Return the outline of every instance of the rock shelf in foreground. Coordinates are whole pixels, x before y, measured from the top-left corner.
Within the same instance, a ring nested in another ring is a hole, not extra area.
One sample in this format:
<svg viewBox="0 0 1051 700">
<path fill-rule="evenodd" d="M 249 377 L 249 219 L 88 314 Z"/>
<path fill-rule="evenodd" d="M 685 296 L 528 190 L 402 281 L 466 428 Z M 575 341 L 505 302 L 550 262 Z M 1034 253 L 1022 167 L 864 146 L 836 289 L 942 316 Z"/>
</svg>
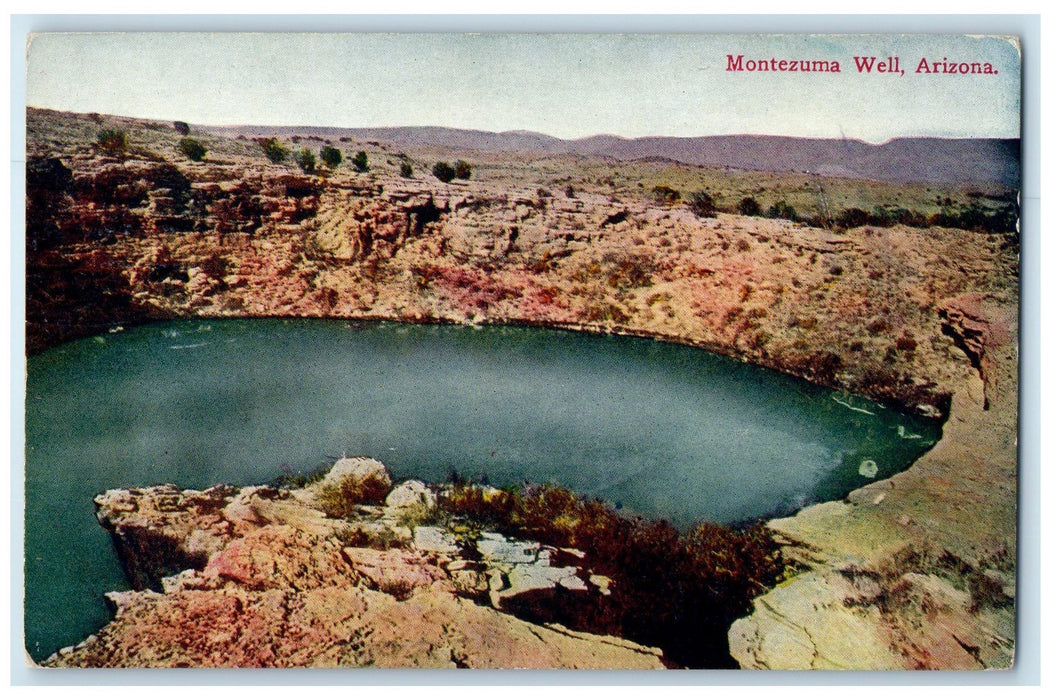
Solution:
<svg viewBox="0 0 1051 700">
<path fill-rule="evenodd" d="M 455 668 L 584 668 L 663 669 L 661 651 L 622 639 L 526 622 L 502 611 L 506 603 L 520 594 L 559 588 L 571 595 L 603 595 L 604 581 L 576 566 L 554 565 L 552 559 L 580 559 L 580 554 L 482 531 L 477 538 L 476 555 L 468 556 L 446 528 L 411 523 L 435 498 L 428 486 L 410 481 L 393 489 L 383 505 L 361 507 L 356 518 L 331 518 L 319 509 L 324 481 L 301 489 L 214 487 L 203 491 L 181 490 L 171 485 L 111 490 L 95 498 L 99 520 L 112 534 L 136 590 L 107 593 L 116 615 L 110 624 L 75 647 L 63 649 L 45 662 L 48 667 L 321 667 L 354 666 Z M 338 461 L 332 472 L 387 475 L 382 464 L 363 458 Z"/>
</svg>

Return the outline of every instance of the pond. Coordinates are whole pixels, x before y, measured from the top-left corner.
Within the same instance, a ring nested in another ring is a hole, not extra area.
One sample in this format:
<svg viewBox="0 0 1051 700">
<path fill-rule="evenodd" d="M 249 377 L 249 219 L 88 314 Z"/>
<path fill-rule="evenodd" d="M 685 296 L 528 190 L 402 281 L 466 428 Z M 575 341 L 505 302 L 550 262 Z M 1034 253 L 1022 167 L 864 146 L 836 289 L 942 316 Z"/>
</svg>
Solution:
<svg viewBox="0 0 1051 700">
<path fill-rule="evenodd" d="M 697 349 L 647 339 L 511 327 L 416 326 L 392 323 L 358 324 L 337 321 L 256 319 L 164 322 L 81 340 L 52 349 L 28 359 L 26 422 L 26 633 L 28 650 L 36 660 L 83 638 L 109 621 L 103 592 L 128 588 L 108 536 L 94 518 L 92 498 L 105 489 L 170 482 L 186 488 L 270 482 L 284 471 L 301 472 L 324 466 L 342 455 L 369 455 L 384 461 L 395 477 L 445 481 L 452 471 L 496 484 L 555 482 L 624 509 L 684 526 L 701 519 L 729 523 L 794 512 L 808 503 L 840 498 L 854 488 L 905 469 L 940 437 L 940 424 Z"/>
</svg>

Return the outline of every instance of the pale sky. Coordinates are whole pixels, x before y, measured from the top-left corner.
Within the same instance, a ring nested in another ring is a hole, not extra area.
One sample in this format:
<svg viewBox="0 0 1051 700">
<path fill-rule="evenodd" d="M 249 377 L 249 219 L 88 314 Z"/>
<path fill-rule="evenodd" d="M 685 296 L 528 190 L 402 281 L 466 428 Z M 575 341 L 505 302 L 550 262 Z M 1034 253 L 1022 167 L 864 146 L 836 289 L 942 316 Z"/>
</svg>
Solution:
<svg viewBox="0 0 1051 700">
<path fill-rule="evenodd" d="M 363 127 L 432 125 L 498 131 L 522 129 L 570 139 L 595 134 L 693 136 L 746 133 L 860 139 L 878 143 L 897 136 L 1019 137 L 1020 57 L 1013 43 L 1002 39 L 931 35 L 843 36 L 520 34 L 213 34 L 195 33 L 79 34 L 36 34 L 28 54 L 27 105 L 214 125 L 239 124 Z M 727 72 L 727 54 L 753 59 L 815 59 L 839 62 L 842 73 Z M 925 75 L 914 72 L 922 57 L 929 61 L 990 62 L 997 75 Z M 858 74 L 853 56 L 898 57 L 905 75 Z"/>
</svg>

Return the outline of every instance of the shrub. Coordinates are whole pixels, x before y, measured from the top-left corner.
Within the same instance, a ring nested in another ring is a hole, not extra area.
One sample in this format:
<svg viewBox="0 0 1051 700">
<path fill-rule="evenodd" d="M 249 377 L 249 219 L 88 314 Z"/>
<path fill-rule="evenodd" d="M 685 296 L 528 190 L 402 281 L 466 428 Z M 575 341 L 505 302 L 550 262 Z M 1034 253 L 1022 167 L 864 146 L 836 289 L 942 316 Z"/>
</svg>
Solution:
<svg viewBox="0 0 1051 700">
<path fill-rule="evenodd" d="M 465 160 L 457 160 L 454 164 L 454 173 L 456 179 L 469 180 L 472 174 L 471 166 Z"/>
<path fill-rule="evenodd" d="M 767 209 L 767 218 L 784 219 L 794 221 L 798 220 L 798 215 L 795 209 L 784 200 L 780 200 Z"/>
<path fill-rule="evenodd" d="M 679 191 L 665 184 L 658 184 L 652 188 L 651 192 L 656 200 L 661 203 L 668 204 L 672 204 L 680 200 L 681 196 Z"/>
<path fill-rule="evenodd" d="M 191 138 L 184 138 L 179 141 L 178 147 L 180 152 L 192 161 L 199 162 L 203 160 L 207 152 L 206 147 L 200 142 Z"/>
<path fill-rule="evenodd" d="M 400 173 L 401 177 L 405 178 L 409 178 L 413 177 L 413 169 L 411 165 L 408 161 L 402 161 L 400 165 Z"/>
<path fill-rule="evenodd" d="M 183 136 L 187 136 L 190 132 L 190 127 L 186 122 L 180 121 L 174 121 L 173 126 L 176 132 Z"/>
<path fill-rule="evenodd" d="M 741 215 L 748 216 L 756 216 L 760 215 L 762 211 L 760 205 L 754 198 L 749 196 L 742 199 L 738 206 L 738 210 Z"/>
<path fill-rule="evenodd" d="M 564 192 L 566 197 L 571 199 L 575 199 L 575 188 L 571 185 L 566 185 Z"/>
<path fill-rule="evenodd" d="M 305 173 L 313 173 L 316 167 L 316 157 L 311 150 L 304 148 L 296 154 L 296 162 Z"/>
<path fill-rule="evenodd" d="M 337 518 L 346 518 L 353 515 L 357 505 L 381 505 L 390 490 L 390 485 L 388 481 L 374 474 L 362 478 L 345 478 L 334 484 L 329 483 L 322 486 L 318 494 L 319 504 L 323 512 L 330 517 Z"/>
<path fill-rule="evenodd" d="M 274 163 L 281 163 L 285 161 L 290 154 L 290 150 L 278 138 L 265 138 L 260 143 L 262 149 L 269 160 Z"/>
<path fill-rule="evenodd" d="M 123 154 L 127 149 L 127 136 L 123 130 L 115 129 L 102 129 L 97 136 L 97 143 L 101 149 L 111 154 Z"/>
<path fill-rule="evenodd" d="M 369 170 L 367 153 L 363 151 L 358 151 L 351 160 L 351 164 L 355 171 L 361 173 L 366 172 Z"/>
<path fill-rule="evenodd" d="M 701 218 L 714 218 L 716 215 L 716 204 L 714 198 L 706 191 L 692 193 L 689 204 L 691 210 L 697 216 Z"/>
<path fill-rule="evenodd" d="M 343 157 L 341 150 L 327 145 L 322 147 L 320 154 L 321 159 L 325 166 L 331 170 L 335 169 L 342 163 Z"/>
<path fill-rule="evenodd" d="M 432 172 L 435 177 L 442 182 L 448 183 L 455 177 L 456 173 L 455 169 L 449 164 L 443 161 L 439 161 L 433 167 Z"/>
</svg>

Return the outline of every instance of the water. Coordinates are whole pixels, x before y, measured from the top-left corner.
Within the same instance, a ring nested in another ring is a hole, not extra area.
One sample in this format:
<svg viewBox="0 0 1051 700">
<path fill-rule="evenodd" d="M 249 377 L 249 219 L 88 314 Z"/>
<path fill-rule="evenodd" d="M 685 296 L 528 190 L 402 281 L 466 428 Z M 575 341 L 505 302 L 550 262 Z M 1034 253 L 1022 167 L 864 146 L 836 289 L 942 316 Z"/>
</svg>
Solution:
<svg viewBox="0 0 1051 700">
<path fill-rule="evenodd" d="M 28 359 L 26 425 L 26 632 L 29 651 L 37 660 L 86 636 L 109 621 L 102 593 L 128 588 L 108 537 L 94 518 L 92 496 L 109 488 L 172 482 L 184 488 L 202 488 L 217 483 L 252 484 L 271 480 L 284 470 L 307 471 L 343 455 L 370 455 L 382 460 L 398 478 L 446 479 L 453 468 L 465 476 L 486 476 L 490 483 L 554 482 L 643 514 L 685 525 L 698 520 L 733 522 L 791 512 L 810 502 L 840 498 L 853 488 L 903 469 L 938 439 L 939 425 L 710 353 L 651 340 L 518 328 L 481 328 L 371 324 L 353 328 L 335 321 L 230 320 L 170 322 L 73 342 Z"/>
</svg>

